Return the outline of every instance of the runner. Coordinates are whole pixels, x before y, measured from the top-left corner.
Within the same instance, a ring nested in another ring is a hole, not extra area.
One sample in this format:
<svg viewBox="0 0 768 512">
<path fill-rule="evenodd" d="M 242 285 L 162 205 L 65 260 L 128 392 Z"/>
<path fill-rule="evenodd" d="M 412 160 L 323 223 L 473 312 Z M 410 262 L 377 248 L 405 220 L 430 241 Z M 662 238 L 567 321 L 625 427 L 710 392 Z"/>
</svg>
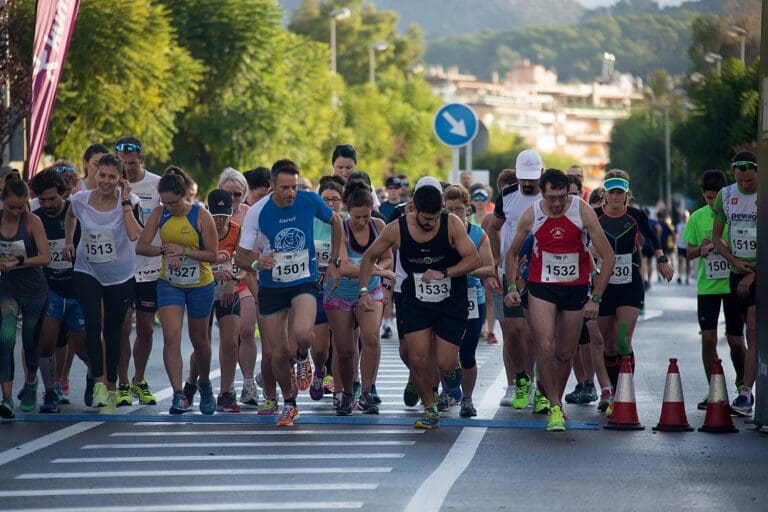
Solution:
<svg viewBox="0 0 768 512">
<path fill-rule="evenodd" d="M 216 405 L 209 377 L 211 357 L 211 343 L 208 326 L 215 290 L 211 263 L 216 263 L 218 242 L 215 222 L 209 213 L 199 205 L 191 203 L 187 198 L 188 185 L 174 167 L 171 173 L 167 171 L 160 179 L 158 190 L 162 204 L 152 210 L 137 245 L 137 254 L 147 256 L 162 256 L 161 270 L 157 286 L 158 304 L 164 340 L 163 358 L 170 383 L 174 392 L 169 414 L 182 414 L 189 411 L 191 406 L 182 389 L 183 363 L 181 353 L 181 335 L 184 313 L 186 307 L 189 337 L 194 349 L 195 365 L 198 375 L 197 387 L 201 394 L 200 411 L 204 414 L 213 414 Z M 161 245 L 156 245 L 154 241 L 159 231 Z"/>
<path fill-rule="evenodd" d="M 70 204 L 64 197 L 67 191 L 65 184 L 60 174 L 53 168 L 48 168 L 36 174 L 29 184 L 40 202 L 40 207 L 33 212 L 42 220 L 51 253 L 51 262 L 42 269 L 49 287 L 47 311 L 43 320 L 39 336 L 40 368 L 45 391 L 40 411 L 44 413 L 57 413 L 59 403 L 70 403 L 63 395 L 63 390 L 56 385 L 57 365 L 55 350 L 59 340 L 63 337 L 66 343 L 68 332 L 72 349 L 88 366 L 85 350 L 85 321 L 82 309 L 76 297 L 73 280 L 73 266 L 71 262 L 64 259 L 62 255 L 66 240 L 65 236 L 64 223 Z M 93 379 L 88 375 L 86 389 L 93 390 Z M 78 226 L 73 242 L 78 245 L 80 238 L 80 230 Z M 62 324 L 66 326 L 65 333 L 62 337 Z"/>
<path fill-rule="evenodd" d="M 314 245 L 312 220 L 316 217 L 332 226 L 331 261 L 325 276 L 338 280 L 341 263 L 338 254 L 341 241 L 341 220 L 314 192 L 298 191 L 299 167 L 291 160 L 278 160 L 272 167 L 273 193 L 259 201 L 246 215 L 236 260 L 239 267 L 259 272 L 259 311 L 262 316 L 261 334 L 271 349 L 272 369 L 282 391 L 284 406 L 278 419 L 277 426 L 291 426 L 299 415 L 290 375 L 293 354 L 289 350 L 287 338 L 289 312 L 291 315 L 291 329 L 298 347 L 297 364 L 306 366 L 315 320 L 318 273 Z M 307 376 L 306 388 L 311 384 L 311 370 Z"/>
<path fill-rule="evenodd" d="M 753 152 L 741 151 L 734 156 L 731 164 L 736 183 L 726 186 L 719 191 L 713 206 L 713 229 L 712 238 L 714 249 L 726 259 L 730 265 L 730 292 L 746 325 L 746 335 L 747 349 L 742 382 L 739 386 L 739 393 L 732 405 L 732 409 L 741 416 L 751 416 L 754 399 L 751 390 L 755 380 L 757 353 L 755 291 L 757 244 L 757 189 L 758 185 L 757 158 Z M 724 238 L 726 224 L 728 228 L 727 243 Z"/>
<path fill-rule="evenodd" d="M 678 275 L 677 280 L 678 284 L 682 284 L 683 276 L 685 277 L 685 284 L 690 285 L 690 258 L 687 253 L 687 242 L 683 236 L 688 222 L 690 218 L 690 212 L 686 209 L 682 218 L 677 224 L 675 228 L 676 232 L 676 243 L 678 267 Z"/>
<path fill-rule="evenodd" d="M 84 177 L 80 182 L 79 191 L 92 190 L 96 187 L 96 170 L 99 159 L 105 154 L 109 153 L 108 148 L 102 144 L 92 144 L 85 150 L 83 158 L 83 165 Z"/>
<path fill-rule="evenodd" d="M 571 362 L 575 353 L 583 317 L 594 318 L 614 262 L 613 253 L 593 211 L 582 199 L 568 195 L 568 176 L 556 169 L 548 169 L 541 177 L 542 198 L 526 209 L 519 221 L 516 235 L 506 256 L 507 269 L 518 267 L 518 255 L 528 233 L 534 234 L 534 244 L 529 265 L 528 294 L 528 311 L 538 350 L 537 364 L 544 391 L 551 405 L 547 425 L 547 431 L 565 431 L 565 420 L 561 401 L 571 369 Z M 590 260 L 584 244 L 585 234 L 589 235 L 603 262 L 604 271 L 597 277 L 591 298 L 587 296 L 590 273 Z M 505 302 L 510 306 L 518 306 L 522 299 L 515 283 L 509 283 Z"/>
<path fill-rule="evenodd" d="M 402 320 L 410 367 L 416 388 L 424 406 L 424 416 L 415 423 L 415 428 L 438 429 L 440 417 L 432 388 L 435 366 L 439 371 L 444 389 L 449 393 L 461 385 L 461 376 L 457 366 L 460 345 L 466 330 L 468 314 L 467 293 L 467 274 L 480 267 L 480 257 L 460 220 L 454 216 L 442 212 L 442 197 L 437 180 L 433 178 L 421 178 L 438 184 L 433 186 L 418 186 L 414 194 L 415 212 L 400 217 L 397 223 L 390 223 L 362 257 L 359 279 L 360 283 L 367 283 L 375 269 L 374 264 L 393 247 L 398 248 L 403 268 L 407 274 L 402 287 Z M 374 298 L 366 287 L 361 287 L 359 303 L 363 310 L 374 311 Z"/>
<path fill-rule="evenodd" d="M 443 194 L 446 211 L 455 215 L 461 220 L 473 244 L 480 254 L 482 266 L 468 274 L 468 319 L 466 331 L 461 343 L 459 356 L 462 369 L 462 377 L 460 411 L 460 417 L 472 417 L 477 415 L 472 399 L 473 393 L 477 378 L 476 351 L 482 326 L 485 319 L 485 292 L 482 279 L 495 278 L 496 274 L 494 262 L 488 238 L 484 231 L 478 226 L 467 221 L 471 210 L 469 196 L 466 190 L 459 186 L 451 186 Z M 454 397 L 444 392 L 440 396 L 440 402 L 437 406 L 451 407 Z"/>
<path fill-rule="evenodd" d="M 135 242 L 142 230 L 133 212 L 140 200 L 132 191 L 130 183 L 127 179 L 122 160 L 115 155 L 105 154 L 99 161 L 96 172 L 96 188 L 71 196 L 71 207 L 67 210 L 65 227 L 66 239 L 64 258 L 74 262 L 74 286 L 85 317 L 87 352 L 94 384 L 91 406 L 102 408 L 100 412 L 113 414 L 117 401 L 117 373 L 120 357 L 122 325 L 134 295 L 134 276 L 136 269 Z M 74 238 L 78 221 L 82 233 L 75 250 Z"/>
<path fill-rule="evenodd" d="M 21 410 L 29 413 L 37 408 L 37 377 L 39 355 L 37 334 L 41 325 L 46 308 L 48 288 L 41 267 L 51 262 L 51 256 L 43 224 L 37 216 L 28 213 L 29 189 L 16 173 L 9 173 L 2 188 L 3 208 L 0 212 L 0 307 L 2 326 L 0 330 L 0 385 L 3 397 L 0 403 L 0 418 L 11 419 L 15 418 L 12 388 L 14 377 L 14 351 L 18 324 L 21 320 L 22 340 L 25 365 L 25 382 L 19 395 Z M 55 370 L 47 362 L 42 369 L 48 374 Z M 51 383 L 47 378 L 46 391 Z"/>
<path fill-rule="evenodd" d="M 135 275 L 134 298 L 123 325 L 120 363 L 118 373 L 120 384 L 118 388 L 117 406 L 132 406 L 132 394 L 137 397 L 141 405 L 155 405 L 157 401 L 144 377 L 153 343 L 153 323 L 157 308 L 157 280 L 160 273 L 161 257 L 136 256 L 137 271 Z M 133 191 L 139 198 L 140 202 L 136 212 L 138 222 L 143 227 L 154 208 L 159 205 L 159 194 L 157 188 L 160 177 L 148 171 L 143 167 L 145 158 L 144 151 L 139 140 L 134 137 L 122 137 L 115 145 L 116 154 L 123 162 L 127 177 Z M 136 336 L 132 350 L 129 342 L 132 329 L 132 318 L 134 309 L 136 313 Z M 128 379 L 129 364 L 132 356 L 134 363 L 134 375 L 132 379 Z M 154 243 L 159 245 L 160 241 L 157 237 Z"/>
<path fill-rule="evenodd" d="M 609 284 L 602 295 L 598 321 L 604 340 L 605 347 L 604 364 L 614 391 L 617 384 L 619 373 L 619 359 L 629 355 L 634 372 L 635 356 L 632 346 L 633 335 L 639 314 L 644 305 L 645 290 L 640 270 L 640 257 L 637 246 L 640 234 L 650 243 L 655 253 L 658 274 L 669 282 L 673 276 L 673 270 L 668 258 L 660 246 L 657 236 L 643 211 L 628 205 L 631 198 L 629 176 L 624 170 L 614 169 L 605 174 L 606 205 L 594 210 L 615 255 L 615 263 L 609 276 Z M 605 413 L 610 416 L 612 410 L 612 398 L 608 398 L 609 405 Z M 601 276 L 606 271 L 601 268 Z"/>
<path fill-rule="evenodd" d="M 502 272 L 502 287 L 505 291 L 517 278 L 518 268 L 509 268 L 507 254 L 516 233 L 519 220 L 524 211 L 541 198 L 539 183 L 542 170 L 542 162 L 538 153 L 532 150 L 524 150 L 517 156 L 515 173 L 519 187 L 507 187 L 497 199 L 493 217 L 488 233 L 492 245 L 500 246 L 499 260 L 496 261 Z M 504 360 L 507 377 L 507 387 L 505 395 L 499 405 L 511 405 L 516 409 L 523 409 L 527 407 L 533 383 L 532 379 L 535 353 L 533 339 L 522 308 L 519 303 L 513 306 L 505 299 L 504 304 L 502 327 L 504 343 Z M 548 405 L 541 401 L 534 405 L 534 410 L 543 411 Z M 501 243 L 497 240 L 501 229 Z"/>
<path fill-rule="evenodd" d="M 270 174 L 269 168 L 264 167 L 257 167 L 248 171 L 243 174 L 248 184 L 248 193 L 245 202 L 248 206 L 252 206 L 269 193 L 270 183 L 269 184 Z"/>
<path fill-rule="evenodd" d="M 717 327 L 722 303 L 726 323 L 725 331 L 736 376 L 737 388 L 743 383 L 746 348 L 744 337 L 744 322 L 741 316 L 736 298 L 730 294 L 730 269 L 727 260 L 715 250 L 712 240 L 713 222 L 713 212 L 712 207 L 720 190 L 727 185 L 727 178 L 721 170 L 708 170 L 703 173 L 701 180 L 701 191 L 706 204 L 691 214 L 682 236 L 687 243 L 687 256 L 691 259 L 698 258 L 697 297 L 697 313 L 702 340 L 702 361 L 706 378 L 709 383 L 712 360 L 718 359 L 717 346 Z M 707 410 L 708 396 L 698 403 L 698 410 Z M 723 228 L 723 237 L 728 238 L 728 225 Z"/>
</svg>

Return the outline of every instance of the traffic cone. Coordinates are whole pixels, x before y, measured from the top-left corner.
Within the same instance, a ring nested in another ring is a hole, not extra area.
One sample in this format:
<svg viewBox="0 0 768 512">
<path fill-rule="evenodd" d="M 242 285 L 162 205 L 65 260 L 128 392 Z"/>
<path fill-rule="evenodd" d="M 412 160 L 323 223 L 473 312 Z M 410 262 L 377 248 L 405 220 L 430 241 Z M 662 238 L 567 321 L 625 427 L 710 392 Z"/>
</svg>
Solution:
<svg viewBox="0 0 768 512">
<path fill-rule="evenodd" d="M 714 359 L 712 363 L 710 375 L 710 388 L 706 413 L 703 426 L 699 428 L 699 432 L 720 433 L 737 433 L 738 429 L 734 425 L 730 414 L 731 410 L 730 406 L 722 367 L 720 359 Z"/>
<path fill-rule="evenodd" d="M 639 422 L 636 405 L 634 388 L 633 384 L 631 363 L 630 357 L 624 356 L 621 360 L 619 377 L 613 404 L 613 411 L 609 422 L 603 428 L 615 430 L 644 430 L 644 428 Z"/>
<path fill-rule="evenodd" d="M 654 431 L 675 432 L 689 432 L 694 430 L 688 423 L 686 415 L 681 380 L 676 358 L 670 358 L 664 393 L 663 402 L 660 419 L 656 427 L 652 427 Z"/>
</svg>

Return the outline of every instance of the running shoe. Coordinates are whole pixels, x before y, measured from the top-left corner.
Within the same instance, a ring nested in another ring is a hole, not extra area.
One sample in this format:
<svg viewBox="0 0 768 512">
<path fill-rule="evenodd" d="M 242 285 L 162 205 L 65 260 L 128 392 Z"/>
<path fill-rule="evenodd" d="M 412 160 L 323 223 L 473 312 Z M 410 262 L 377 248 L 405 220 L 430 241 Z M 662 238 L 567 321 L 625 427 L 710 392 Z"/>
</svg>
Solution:
<svg viewBox="0 0 768 512">
<path fill-rule="evenodd" d="M 69 397 L 70 393 L 70 383 L 68 379 L 64 379 L 60 383 L 61 390 L 64 396 Z"/>
<path fill-rule="evenodd" d="M 752 412 L 752 406 L 750 403 L 750 397 L 743 394 L 739 394 L 734 400 L 730 408 L 738 415 L 743 416 L 751 416 Z"/>
<path fill-rule="evenodd" d="M 487 344 L 496 344 L 499 342 L 498 341 L 494 333 L 488 333 Z"/>
<path fill-rule="evenodd" d="M 387 340 L 392 338 L 393 332 L 391 327 L 387 326 L 386 327 L 385 326 L 381 335 L 381 339 L 383 339 Z"/>
<path fill-rule="evenodd" d="M 257 415 L 273 415 L 277 414 L 278 408 L 276 399 L 265 398 L 260 409 L 258 410 Z"/>
<path fill-rule="evenodd" d="M 86 376 L 86 384 L 84 392 L 84 404 L 88 407 L 92 407 L 93 401 L 93 396 L 94 386 L 95 382 L 93 378 Z"/>
<path fill-rule="evenodd" d="M 597 410 L 601 412 L 607 411 L 609 406 L 613 403 L 613 394 L 610 389 L 604 389 L 600 394 L 600 401 L 597 405 Z"/>
<path fill-rule="evenodd" d="M 515 393 L 515 385 L 513 384 L 506 387 L 505 394 L 500 401 L 500 406 L 508 406 L 506 407 L 512 406 Z"/>
<path fill-rule="evenodd" d="M 457 404 L 457 402 L 450 393 L 442 392 L 438 395 L 437 404 L 438 411 L 442 412 L 448 410 L 453 406 Z"/>
<path fill-rule="evenodd" d="M 185 381 L 183 389 L 183 393 L 187 401 L 188 407 L 191 409 L 193 405 L 194 397 L 197 392 L 197 387 L 195 384 L 191 384 Z"/>
<path fill-rule="evenodd" d="M 535 391 L 534 402 L 534 414 L 548 414 L 550 411 L 550 402 L 545 395 L 541 394 L 538 390 Z"/>
<path fill-rule="evenodd" d="M 280 427 L 293 426 L 295 421 L 299 419 L 299 412 L 297 406 L 285 403 L 277 421 L 277 426 Z"/>
<path fill-rule="evenodd" d="M 348 416 L 352 414 L 352 410 L 355 404 L 354 395 L 346 393 L 341 393 L 341 397 L 340 402 L 336 410 L 336 416 Z"/>
<path fill-rule="evenodd" d="M 19 394 L 20 403 L 20 407 L 23 412 L 33 412 L 37 407 L 38 398 L 37 396 L 38 384 L 37 381 L 33 384 L 29 384 L 25 382 Z"/>
<path fill-rule="evenodd" d="M 708 395 L 707 397 L 703 397 L 705 398 L 697 404 L 697 409 L 700 410 L 706 410 L 708 406 Z"/>
<path fill-rule="evenodd" d="M 107 391 L 107 404 L 99 409 L 99 414 L 116 414 L 116 407 L 117 403 L 118 395 L 117 391 Z"/>
<path fill-rule="evenodd" d="M 428 408 L 425 408 L 423 416 L 414 423 L 414 428 L 423 429 L 435 429 L 439 428 L 440 420 L 440 414 L 435 405 Z"/>
<path fill-rule="evenodd" d="M 480 334 L 479 341 L 487 341 L 488 339 L 489 331 L 486 329 L 482 329 Z"/>
<path fill-rule="evenodd" d="M 232 391 L 219 394 L 217 398 L 216 411 L 220 412 L 233 413 L 240 413 L 240 408 L 237 402 L 235 392 Z"/>
<path fill-rule="evenodd" d="M 43 402 L 39 409 L 40 413 L 58 413 L 59 411 L 58 407 L 59 403 L 59 396 L 55 389 L 46 390 L 43 395 Z"/>
<path fill-rule="evenodd" d="M 409 407 L 413 407 L 417 405 L 419 400 L 419 397 L 414 384 L 409 378 L 404 390 L 403 395 L 404 404 Z"/>
<path fill-rule="evenodd" d="M 312 380 L 312 366 L 308 357 L 303 360 L 297 360 L 296 365 L 296 380 L 299 391 L 305 391 L 310 387 Z"/>
<path fill-rule="evenodd" d="M 612 393 L 611 395 L 608 399 L 608 405 L 605 411 L 606 418 L 607 417 L 612 417 L 614 399 L 615 397 Z"/>
<path fill-rule="evenodd" d="M 191 407 L 191 404 L 187 398 L 185 392 L 181 390 L 174 391 L 171 408 L 170 406 L 169 410 L 169 414 L 174 415 L 178 415 L 183 414 L 190 411 Z"/>
<path fill-rule="evenodd" d="M 583 390 L 585 402 L 583 403 L 590 403 L 598 400 L 595 384 L 591 381 L 585 379 Z"/>
<path fill-rule="evenodd" d="M 212 387 L 210 382 L 206 383 L 198 382 L 198 387 L 200 394 L 200 400 L 199 409 L 202 414 L 209 415 L 214 413 L 216 409 L 216 402 L 214 398 Z"/>
<path fill-rule="evenodd" d="M 581 383 L 577 383 L 573 391 L 565 395 L 565 400 L 567 403 L 574 404 L 584 403 L 584 389 Z"/>
<path fill-rule="evenodd" d="M 471 398 L 463 398 L 461 402 L 459 417 L 467 418 L 477 416 L 477 412 L 474 406 Z"/>
<path fill-rule="evenodd" d="M 515 390 L 512 401 L 512 407 L 517 410 L 525 409 L 528 405 L 530 391 L 532 383 L 531 379 L 526 376 L 516 380 Z"/>
<path fill-rule="evenodd" d="M 323 382 L 324 394 L 333 394 L 334 390 L 334 380 L 333 376 L 329 375 L 327 375 L 323 378 Z"/>
<path fill-rule="evenodd" d="M 309 388 L 309 392 L 310 396 L 313 400 L 318 401 L 322 399 L 324 394 L 323 383 L 325 376 L 325 367 L 322 368 L 322 373 L 319 371 L 314 374 L 312 378 L 312 382 Z"/>
<path fill-rule="evenodd" d="M 62 386 L 60 382 L 56 382 L 54 387 L 54 391 L 55 391 L 58 397 L 58 403 L 62 405 L 70 404 L 70 400 L 68 396 L 64 394 Z"/>
<path fill-rule="evenodd" d="M 551 408 L 548 419 L 546 430 L 552 432 L 561 432 L 566 430 L 565 423 L 565 418 L 561 408 L 559 405 L 556 405 Z"/>
<path fill-rule="evenodd" d="M 4 397 L 0 403 L 0 418 L 8 420 L 15 418 L 14 407 L 13 401 L 11 397 Z"/>
<path fill-rule="evenodd" d="M 123 384 L 119 386 L 118 385 L 116 407 L 128 406 L 132 406 L 131 386 L 128 384 Z"/>
<path fill-rule="evenodd" d="M 358 404 L 359 409 L 365 414 L 379 414 L 379 408 L 375 403 L 371 394 L 366 392 L 362 394 Z"/>
<path fill-rule="evenodd" d="M 377 405 L 382 403 L 382 401 L 377 392 L 375 384 L 372 384 L 370 393 L 373 400 L 373 403 L 377 404 Z"/>
<path fill-rule="evenodd" d="M 243 382 L 243 386 L 240 397 L 240 402 L 245 405 L 253 407 L 258 407 L 258 389 L 254 381 L 246 378 Z"/>
<path fill-rule="evenodd" d="M 140 380 L 142 381 L 136 382 L 131 382 L 130 389 L 131 393 L 137 397 L 140 405 L 157 405 L 157 399 L 152 393 L 145 379 Z"/>
<path fill-rule="evenodd" d="M 353 389 L 354 397 L 355 401 L 359 401 L 362 391 L 362 386 L 360 382 L 354 382 L 353 380 Z"/>
<path fill-rule="evenodd" d="M 105 384 L 101 382 L 95 382 L 93 387 L 92 398 L 92 407 L 103 407 L 108 405 L 107 389 Z"/>
</svg>

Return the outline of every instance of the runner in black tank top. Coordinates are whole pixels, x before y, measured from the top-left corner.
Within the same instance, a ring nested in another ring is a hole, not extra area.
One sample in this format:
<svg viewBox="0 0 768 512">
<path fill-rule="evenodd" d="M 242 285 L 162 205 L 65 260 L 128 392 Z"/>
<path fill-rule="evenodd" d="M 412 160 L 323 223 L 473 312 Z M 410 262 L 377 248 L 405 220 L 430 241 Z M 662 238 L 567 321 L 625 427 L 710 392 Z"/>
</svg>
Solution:
<svg viewBox="0 0 768 512">
<path fill-rule="evenodd" d="M 386 226 L 377 240 L 365 253 L 361 262 L 360 281 L 365 283 L 370 276 L 375 260 L 392 247 L 398 247 L 403 268 L 407 274 L 402 286 L 403 324 L 410 366 L 417 391 L 425 407 L 424 416 L 415 423 L 415 428 L 439 428 L 439 415 L 433 392 L 435 365 L 439 369 L 444 390 L 455 390 L 461 383 L 461 372 L 458 366 L 459 347 L 465 331 L 468 317 L 466 275 L 480 266 L 480 258 L 460 219 L 442 212 L 442 196 L 439 184 L 434 178 L 421 178 L 414 194 L 415 211 Z M 360 303 L 363 308 L 373 308 L 367 290 L 362 289 Z M 431 357 L 433 338 L 436 360 Z"/>
</svg>

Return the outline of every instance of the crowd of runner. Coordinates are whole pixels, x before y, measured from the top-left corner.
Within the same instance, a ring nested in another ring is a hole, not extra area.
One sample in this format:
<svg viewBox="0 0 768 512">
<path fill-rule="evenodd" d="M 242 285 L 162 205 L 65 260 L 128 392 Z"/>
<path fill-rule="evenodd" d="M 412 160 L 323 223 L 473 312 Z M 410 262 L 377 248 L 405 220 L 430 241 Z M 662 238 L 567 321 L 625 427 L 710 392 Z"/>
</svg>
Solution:
<svg viewBox="0 0 768 512">
<path fill-rule="evenodd" d="M 423 176 L 412 189 L 407 175 L 390 176 L 375 190 L 367 174 L 357 170 L 357 153 L 351 145 L 337 145 L 331 157 L 332 168 L 315 189 L 293 161 L 285 159 L 244 173 L 227 167 L 204 203 L 196 199 L 197 185 L 182 168 L 171 166 L 160 176 L 144 169 L 145 151 L 138 139 L 124 136 L 111 148 L 95 143 L 84 151 L 82 180 L 75 165 L 63 160 L 41 171 L 27 183 L 7 167 L 0 174 L 2 205 L 0 212 L 0 419 L 14 419 L 16 411 L 54 413 L 72 400 L 68 381 L 75 356 L 86 365 L 84 405 L 112 414 L 120 406 L 158 404 L 145 375 L 157 325 L 162 331 L 162 357 L 173 393 L 169 414 L 185 414 L 197 403 L 201 414 L 238 413 L 245 406 L 275 417 L 278 426 L 291 426 L 299 417 L 296 395 L 305 391 L 317 402 L 330 394 L 329 414 L 377 414 L 382 401 L 376 389 L 382 340 L 399 336 L 399 354 L 410 375 L 402 395 L 405 407 L 424 406 L 414 426 L 432 430 L 453 407 L 465 419 L 478 415 L 472 397 L 478 374 L 475 353 L 480 342 L 498 343 L 493 329 L 499 320 L 507 387 L 499 404 L 547 416 L 547 431 L 566 430 L 565 403 L 597 403 L 597 410 L 611 416 L 621 357 L 628 357 L 634 371 L 633 337 L 655 270 L 659 280 L 673 281 L 673 257 L 677 260 L 677 283 L 689 283 L 689 261 L 698 261 L 696 288 L 704 375 L 717 355 L 717 326 L 722 306 L 738 392 L 731 409 L 748 417 L 752 410 L 756 360 L 755 310 L 757 158 L 752 152 L 740 152 L 732 158 L 733 185 L 721 169 L 702 172 L 700 189 L 706 204 L 673 226 L 664 208 L 649 219 L 649 211 L 634 206 L 629 173 L 616 169 L 606 172 L 602 188 L 585 190 L 582 168 L 547 169 L 534 149 L 520 152 L 513 167 L 499 173 L 496 191 L 463 172 L 458 185 Z M 24 386 L 14 395 L 14 346 L 20 325 Z M 213 319 L 218 329 L 218 389 L 211 383 Z M 188 362 L 182 358 L 182 330 L 186 324 L 193 351 Z M 570 393 L 565 392 L 572 370 L 577 384 Z M 258 362 L 255 332 L 259 333 L 262 359 Z M 241 389 L 235 388 L 238 367 L 242 377 Z"/>
</svg>

